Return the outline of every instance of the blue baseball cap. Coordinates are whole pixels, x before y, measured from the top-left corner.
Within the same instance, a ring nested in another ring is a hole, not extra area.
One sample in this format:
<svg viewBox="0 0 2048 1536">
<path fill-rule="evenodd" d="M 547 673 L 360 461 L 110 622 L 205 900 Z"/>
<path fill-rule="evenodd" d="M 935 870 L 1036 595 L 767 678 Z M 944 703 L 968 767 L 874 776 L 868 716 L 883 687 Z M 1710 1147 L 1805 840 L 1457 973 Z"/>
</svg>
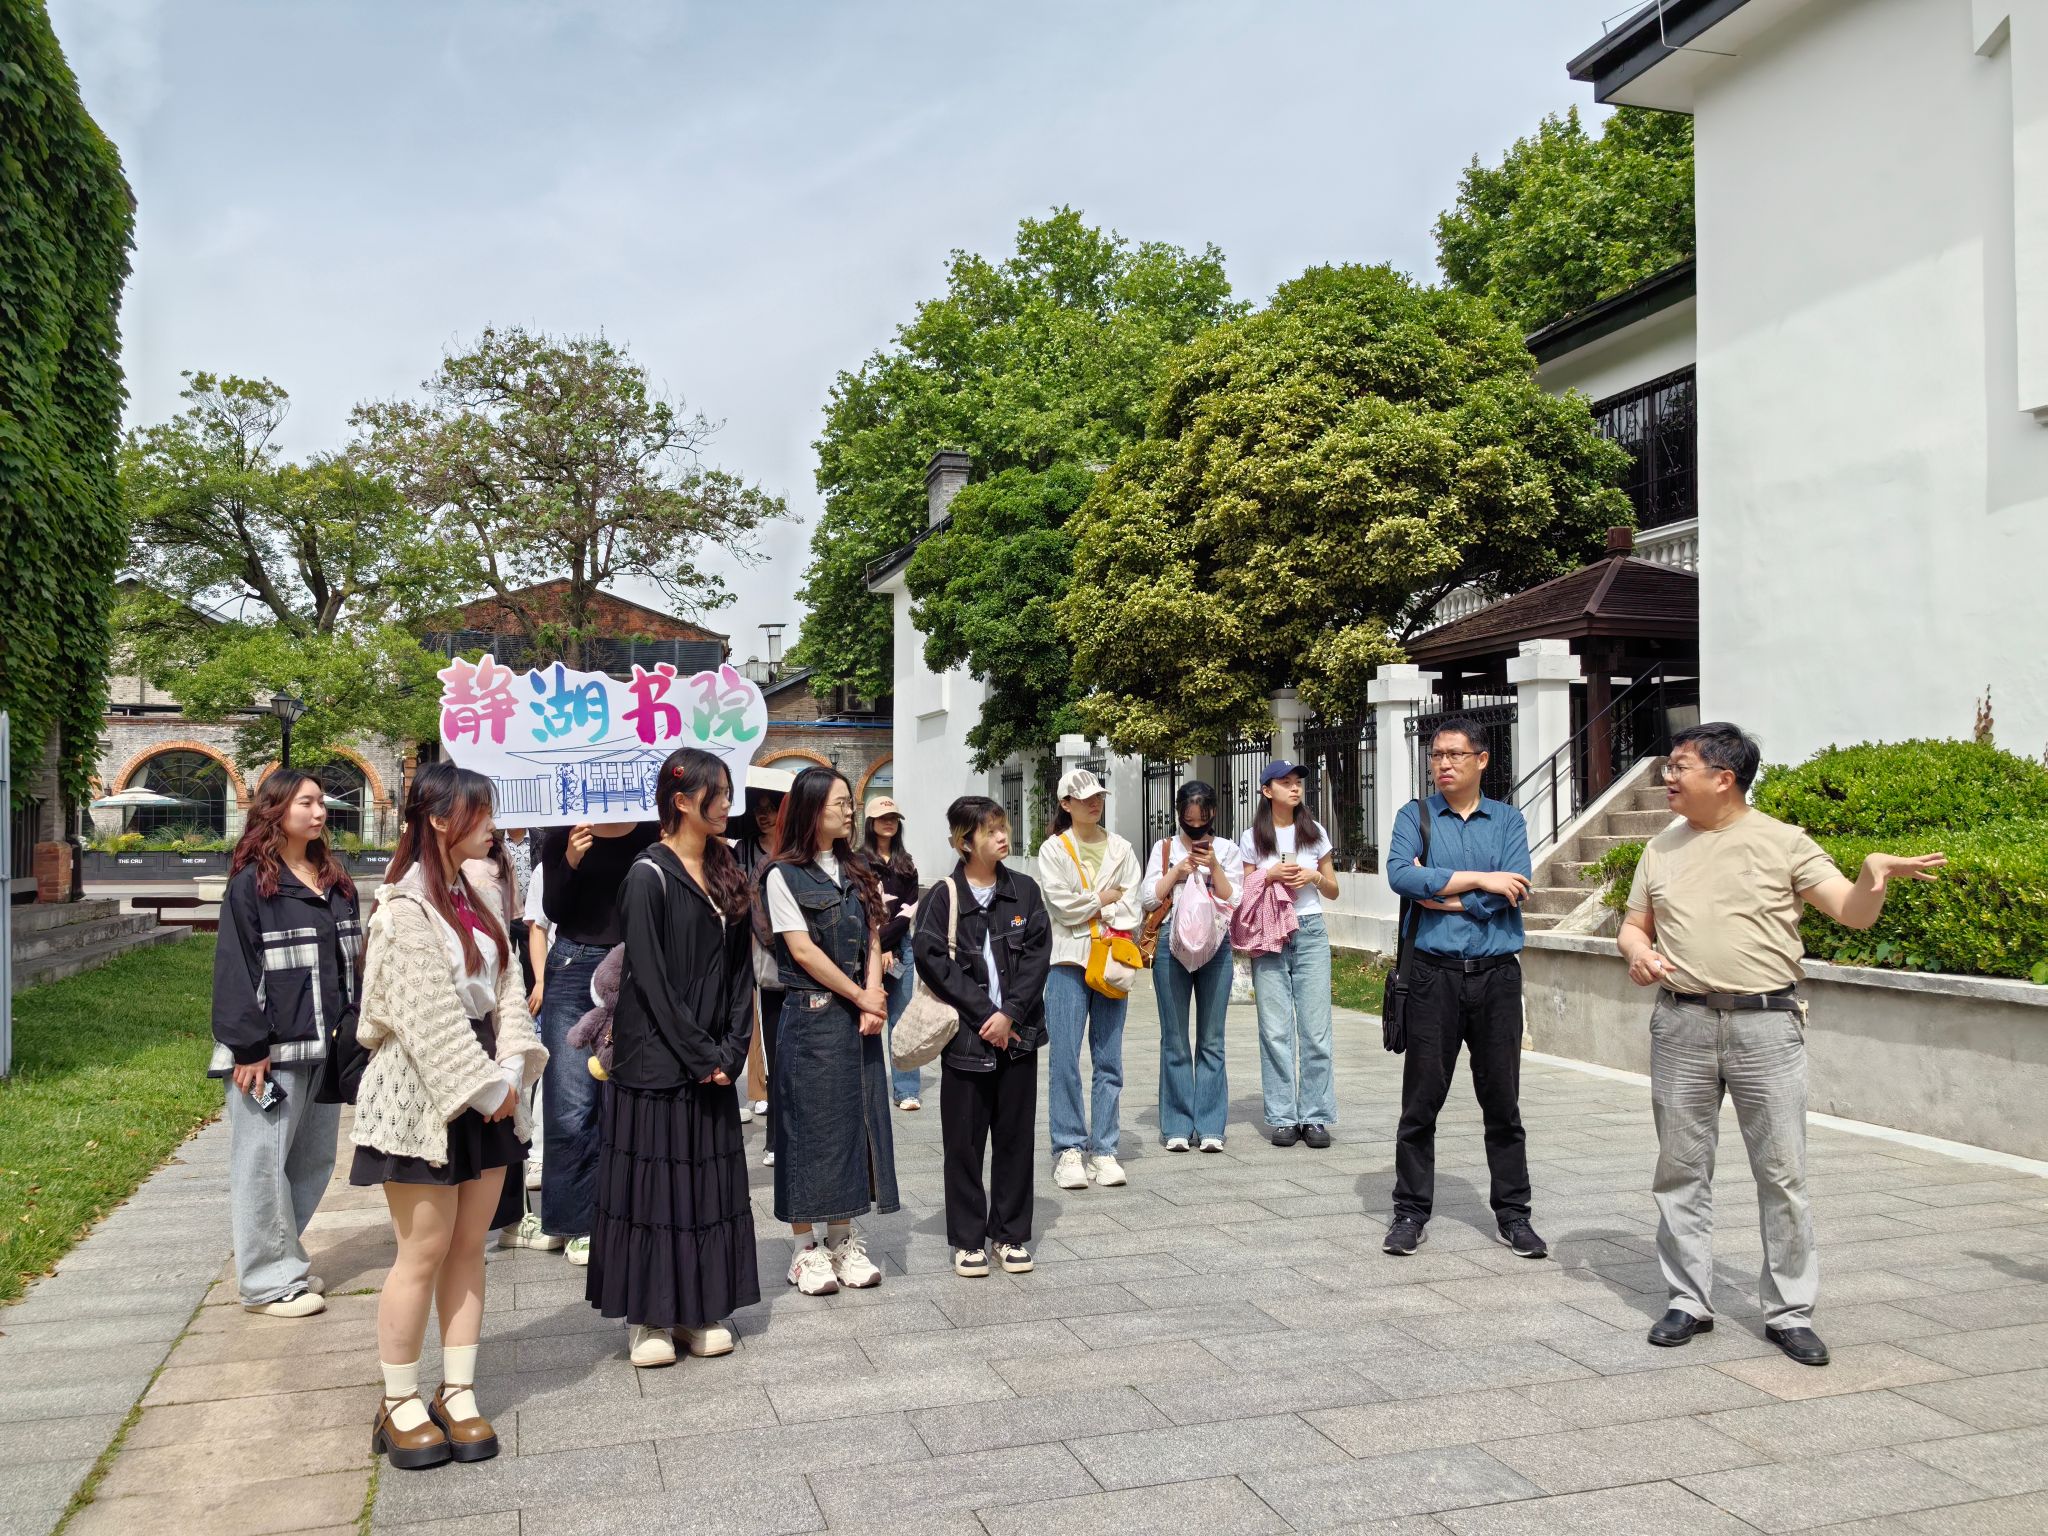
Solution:
<svg viewBox="0 0 2048 1536">
<path fill-rule="evenodd" d="M 1274 759 L 1268 763 L 1262 772 L 1260 780 L 1261 788 L 1286 777 L 1302 775 L 1303 769 L 1283 759 Z"/>
</svg>

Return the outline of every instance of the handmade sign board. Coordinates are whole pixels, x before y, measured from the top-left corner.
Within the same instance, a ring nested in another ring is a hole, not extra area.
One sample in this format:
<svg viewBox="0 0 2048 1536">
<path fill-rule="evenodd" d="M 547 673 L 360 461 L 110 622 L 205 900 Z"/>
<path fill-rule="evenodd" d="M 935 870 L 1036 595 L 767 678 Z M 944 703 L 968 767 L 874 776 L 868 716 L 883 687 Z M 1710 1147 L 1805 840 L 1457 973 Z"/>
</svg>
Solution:
<svg viewBox="0 0 2048 1536">
<path fill-rule="evenodd" d="M 758 685 L 728 664 L 684 678 L 667 662 L 650 670 L 634 664 L 630 681 L 568 668 L 561 663 L 517 673 L 487 653 L 474 663 L 457 658 L 441 671 L 440 738 L 444 756 L 493 780 L 497 825 L 534 827 L 655 819 L 655 784 L 662 762 L 677 748 L 696 747 L 725 759 L 736 787 L 744 784 L 747 766 L 765 735 L 768 710 Z"/>
</svg>

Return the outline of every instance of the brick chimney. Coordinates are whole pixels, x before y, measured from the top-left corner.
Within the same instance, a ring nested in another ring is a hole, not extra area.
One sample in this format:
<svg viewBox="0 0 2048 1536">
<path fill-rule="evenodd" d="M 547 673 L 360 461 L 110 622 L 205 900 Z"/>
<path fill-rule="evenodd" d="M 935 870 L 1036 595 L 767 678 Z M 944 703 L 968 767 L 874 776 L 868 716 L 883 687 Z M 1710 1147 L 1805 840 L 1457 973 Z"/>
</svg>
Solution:
<svg viewBox="0 0 2048 1536">
<path fill-rule="evenodd" d="M 967 482 L 971 460 L 965 452 L 954 450 L 942 450 L 933 454 L 926 472 L 928 511 L 928 526 L 936 526 L 944 519 L 953 498 Z"/>
</svg>

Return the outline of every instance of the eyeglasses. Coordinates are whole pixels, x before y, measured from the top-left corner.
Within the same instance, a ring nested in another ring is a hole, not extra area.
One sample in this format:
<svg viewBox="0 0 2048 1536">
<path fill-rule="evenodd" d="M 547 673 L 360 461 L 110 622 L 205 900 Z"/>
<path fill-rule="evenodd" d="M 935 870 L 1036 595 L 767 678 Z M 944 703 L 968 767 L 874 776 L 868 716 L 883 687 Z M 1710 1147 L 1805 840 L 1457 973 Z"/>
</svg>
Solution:
<svg viewBox="0 0 2048 1536">
<path fill-rule="evenodd" d="M 1480 754 L 1472 751 L 1442 750 L 1434 750 L 1429 753 L 1429 762 L 1437 764 L 1454 763 L 1467 758 L 1475 758 Z"/>
<path fill-rule="evenodd" d="M 1667 759 L 1660 771 L 1662 777 L 1668 779 L 1676 779 L 1693 769 L 1705 769 L 1707 765 L 1700 762 L 1676 762 Z"/>
</svg>

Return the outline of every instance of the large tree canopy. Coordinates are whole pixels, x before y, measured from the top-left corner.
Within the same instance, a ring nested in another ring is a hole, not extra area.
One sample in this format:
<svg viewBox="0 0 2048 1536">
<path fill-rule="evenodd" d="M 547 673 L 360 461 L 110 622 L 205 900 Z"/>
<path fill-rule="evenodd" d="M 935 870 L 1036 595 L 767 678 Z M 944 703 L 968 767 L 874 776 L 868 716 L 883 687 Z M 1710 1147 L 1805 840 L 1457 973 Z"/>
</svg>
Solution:
<svg viewBox="0 0 2048 1536">
<path fill-rule="evenodd" d="M 485 331 L 471 351 L 450 355 L 425 385 L 425 401 L 365 404 L 352 417 L 362 435 L 357 453 L 392 476 L 407 502 L 434 526 L 471 591 L 487 589 L 541 642 L 559 646 L 572 667 L 581 665 L 583 643 L 595 636 L 594 598 L 610 581 L 630 575 L 655 583 L 678 614 L 698 615 L 730 600 L 723 582 L 698 564 L 707 541 L 745 560 L 758 524 L 785 513 L 782 500 L 700 460 L 717 427 L 651 391 L 645 370 L 605 337 L 553 338 L 516 329 Z M 523 588 L 567 576 L 559 619 L 529 609 L 517 595 Z"/>
<path fill-rule="evenodd" d="M 931 453 L 943 448 L 966 450 L 978 481 L 1009 471 L 1104 465 L 1141 432 L 1163 353 L 1235 311 L 1219 253 L 1211 246 L 1196 256 L 1160 243 L 1133 244 L 1062 207 L 1046 219 L 1021 222 L 1015 255 L 998 263 L 958 250 L 950 258 L 945 295 L 923 303 L 892 345 L 837 378 L 818 449 L 818 483 L 827 503 L 812 536 L 812 558 L 800 596 L 809 608 L 792 658 L 815 669 L 820 684 L 848 684 L 871 696 L 893 688 L 889 604 L 865 590 L 866 567 L 912 540 L 926 525 L 925 472 Z M 961 636 L 964 649 L 941 648 L 1000 681 L 1000 670 L 977 650 L 978 625 L 948 613 L 953 596 L 933 585 L 920 605 L 927 628 Z M 1045 582 L 1031 590 L 1057 598 L 1065 583 L 1065 565 L 1056 561 L 1037 572 Z M 1061 501 L 1056 489 L 1027 495 L 1043 510 Z M 953 559 L 984 566 L 994 554 L 960 551 Z M 1064 687 L 1045 682 L 1040 699 L 1063 699 Z M 1025 706 L 1001 702 L 993 707 L 1023 720 Z M 955 532 L 967 538 L 974 519 L 955 519 Z"/>
<path fill-rule="evenodd" d="M 1596 431 L 1584 400 L 1544 394 L 1518 331 L 1481 299 L 1416 285 L 1387 267 L 1316 268 L 1280 289 L 1269 309 L 1209 331 L 1170 358 L 1145 439 L 1121 454 L 1068 526 L 1075 541 L 1073 581 L 1058 618 L 1073 648 L 1073 671 L 1091 687 L 1080 712 L 1121 751 L 1210 751 L 1228 731 L 1263 719 L 1271 692 L 1293 684 L 1318 709 L 1355 708 L 1374 666 L 1401 657 L 1400 642 L 1451 589 L 1468 582 L 1507 592 L 1564 572 L 1598 553 L 1606 528 L 1632 521 L 1628 499 L 1614 487 L 1627 456 Z"/>
<path fill-rule="evenodd" d="M 32 792 L 47 742 L 56 739 L 61 794 L 73 802 L 85 796 L 105 706 L 114 579 L 126 544 L 114 469 L 124 394 L 117 322 L 133 226 L 133 200 L 114 148 L 86 112 L 41 0 L 0 5 L 0 615 L 0 707 L 10 718 L 18 792 Z"/>
<path fill-rule="evenodd" d="M 1462 176 L 1456 204 L 1435 225 L 1440 264 L 1451 288 L 1492 298 L 1525 333 L 1540 328 L 1694 255 L 1693 126 L 1690 116 L 1633 108 L 1619 108 L 1597 138 L 1584 132 L 1575 107 L 1562 117 L 1546 115 L 1534 136 L 1517 140 L 1497 167 L 1482 166 L 1476 157 Z"/>
</svg>

